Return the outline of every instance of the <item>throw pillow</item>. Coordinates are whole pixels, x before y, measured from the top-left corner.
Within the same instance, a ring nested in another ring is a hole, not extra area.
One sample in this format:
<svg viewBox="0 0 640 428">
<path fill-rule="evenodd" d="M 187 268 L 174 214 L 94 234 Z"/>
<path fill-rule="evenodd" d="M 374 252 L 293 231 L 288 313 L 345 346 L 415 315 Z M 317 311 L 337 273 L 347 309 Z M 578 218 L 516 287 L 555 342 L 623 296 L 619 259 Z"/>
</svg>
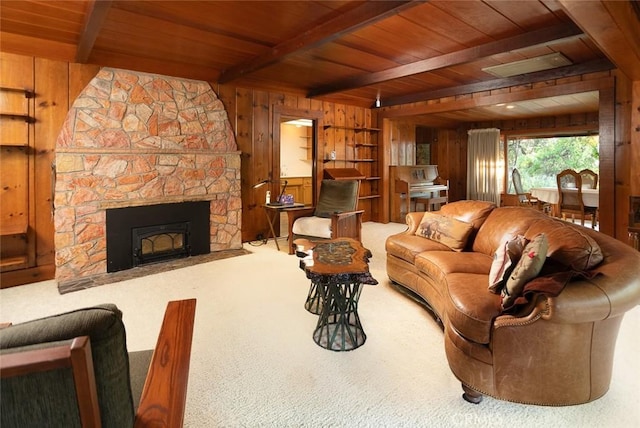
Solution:
<svg viewBox="0 0 640 428">
<path fill-rule="evenodd" d="M 499 294 L 508 278 L 511 273 L 520 259 L 522 255 L 524 248 L 529 241 L 521 235 L 509 238 L 501 243 L 494 254 L 494 258 L 490 269 L 489 278 L 489 291 L 495 294 Z"/>
<path fill-rule="evenodd" d="M 548 249 L 548 242 L 545 234 L 541 233 L 533 238 L 524 248 L 522 256 L 516 265 L 502 290 L 502 306 L 503 310 L 509 309 L 514 304 L 516 299 L 521 295 L 526 283 L 537 276 L 540 272 L 545 262 Z"/>
<path fill-rule="evenodd" d="M 445 216 L 432 212 L 425 212 L 419 226 L 416 231 L 415 234 L 443 244 L 455 251 L 463 251 L 469 236 L 474 227 L 470 224 L 451 217 Z"/>
</svg>

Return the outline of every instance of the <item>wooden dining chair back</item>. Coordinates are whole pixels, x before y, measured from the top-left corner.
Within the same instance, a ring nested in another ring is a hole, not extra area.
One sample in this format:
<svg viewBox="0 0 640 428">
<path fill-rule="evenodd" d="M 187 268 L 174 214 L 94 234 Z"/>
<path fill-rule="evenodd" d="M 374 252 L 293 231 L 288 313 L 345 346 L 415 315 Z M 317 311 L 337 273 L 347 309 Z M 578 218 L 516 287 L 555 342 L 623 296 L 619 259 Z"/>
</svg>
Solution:
<svg viewBox="0 0 640 428">
<path fill-rule="evenodd" d="M 580 216 L 582 226 L 584 227 L 585 217 L 591 217 L 592 228 L 595 228 L 597 207 L 585 207 L 582 194 L 582 178 L 581 174 L 571 169 L 567 169 L 557 174 L 558 200 L 558 214 L 561 215 L 562 219 L 566 220 L 567 213 L 571 215 L 572 222 L 574 222 L 576 215 Z"/>
<path fill-rule="evenodd" d="M 579 172 L 582 178 L 582 189 L 596 189 L 598 182 L 598 174 L 593 171 L 589 169 L 584 169 Z"/>
</svg>

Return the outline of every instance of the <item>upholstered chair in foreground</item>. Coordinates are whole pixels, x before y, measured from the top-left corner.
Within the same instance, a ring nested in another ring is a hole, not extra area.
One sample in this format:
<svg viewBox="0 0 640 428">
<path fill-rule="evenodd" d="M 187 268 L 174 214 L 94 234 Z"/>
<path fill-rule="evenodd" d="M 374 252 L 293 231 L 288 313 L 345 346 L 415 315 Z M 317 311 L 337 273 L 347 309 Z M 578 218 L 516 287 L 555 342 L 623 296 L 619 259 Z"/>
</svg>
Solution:
<svg viewBox="0 0 640 428">
<path fill-rule="evenodd" d="M 111 427 L 115 428 L 159 426 L 180 427 L 183 421 L 196 300 L 169 301 L 155 351 L 128 354 L 126 344 L 126 335 L 121 312 L 115 305 L 107 304 L 73 311 L 11 326 L 0 329 L 1 371 L 1 388 L 2 394 L 0 427 L 5 428 L 34 426 L 71 427 Z"/>
</svg>

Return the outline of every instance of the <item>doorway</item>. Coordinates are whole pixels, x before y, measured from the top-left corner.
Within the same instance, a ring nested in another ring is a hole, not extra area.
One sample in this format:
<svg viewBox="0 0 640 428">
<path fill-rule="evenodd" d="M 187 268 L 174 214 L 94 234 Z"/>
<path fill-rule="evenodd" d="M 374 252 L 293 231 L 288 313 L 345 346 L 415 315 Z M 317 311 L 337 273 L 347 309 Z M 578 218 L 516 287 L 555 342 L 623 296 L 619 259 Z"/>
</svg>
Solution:
<svg viewBox="0 0 640 428">
<path fill-rule="evenodd" d="M 315 205 L 317 182 L 317 159 L 319 135 L 322 128 L 322 112 L 282 107 L 275 107 L 274 112 L 273 128 L 274 151 L 273 155 L 274 163 L 274 177 L 277 177 L 275 189 L 277 193 L 272 197 L 276 198 L 281 195 L 289 202 L 302 203 L 307 206 Z M 276 234 L 281 237 L 287 235 L 288 229 L 288 218 L 285 211 L 280 216 L 280 221 L 276 222 Z"/>
</svg>

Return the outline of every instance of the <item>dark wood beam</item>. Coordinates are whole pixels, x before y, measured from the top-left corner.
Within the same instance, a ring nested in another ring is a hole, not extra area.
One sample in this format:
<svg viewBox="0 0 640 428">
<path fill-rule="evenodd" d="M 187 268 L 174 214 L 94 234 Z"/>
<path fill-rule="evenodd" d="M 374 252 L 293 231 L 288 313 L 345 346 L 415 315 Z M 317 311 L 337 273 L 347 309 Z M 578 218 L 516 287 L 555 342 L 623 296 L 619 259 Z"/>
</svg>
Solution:
<svg viewBox="0 0 640 428">
<path fill-rule="evenodd" d="M 81 63 L 86 63 L 88 60 L 99 32 L 105 20 L 109 10 L 112 4 L 112 0 L 94 0 L 88 7 L 84 28 L 79 41 L 76 56 L 76 62 Z"/>
<path fill-rule="evenodd" d="M 381 71 L 358 76 L 330 84 L 311 91 L 306 95 L 310 98 L 318 97 L 371 85 L 395 79 L 471 62 L 489 56 L 568 38 L 582 35 L 582 31 L 576 26 L 569 24 L 560 24 L 555 26 L 537 30 L 502 40 L 495 41 L 454 52 Z"/>
<path fill-rule="evenodd" d="M 418 5 L 426 2 L 426 0 L 414 0 L 410 1 L 367 1 L 358 6 L 323 23 L 291 39 L 276 45 L 263 55 L 256 57 L 245 63 L 229 68 L 222 73 L 219 79 L 219 83 L 224 84 L 280 61 L 289 56 L 322 45 L 366 26 L 370 25 Z"/>
<path fill-rule="evenodd" d="M 384 99 L 381 99 L 381 107 L 386 107 L 436 99 L 446 97 L 451 97 L 460 95 L 499 89 L 558 79 L 573 76 L 615 69 L 615 65 L 611 63 L 608 59 L 604 58 L 577 65 L 567 66 L 555 69 L 543 71 L 505 78 L 446 88 Z"/>
<path fill-rule="evenodd" d="M 604 77 L 600 79 L 585 80 L 555 85 L 541 86 L 503 93 L 489 94 L 478 97 L 466 97 L 459 99 L 453 99 L 449 102 L 433 103 L 421 103 L 399 108 L 383 109 L 378 113 L 380 119 L 397 118 L 466 110 L 478 107 L 492 106 L 498 103 L 506 103 L 545 98 L 599 90 L 613 85 L 613 77 Z"/>
</svg>

